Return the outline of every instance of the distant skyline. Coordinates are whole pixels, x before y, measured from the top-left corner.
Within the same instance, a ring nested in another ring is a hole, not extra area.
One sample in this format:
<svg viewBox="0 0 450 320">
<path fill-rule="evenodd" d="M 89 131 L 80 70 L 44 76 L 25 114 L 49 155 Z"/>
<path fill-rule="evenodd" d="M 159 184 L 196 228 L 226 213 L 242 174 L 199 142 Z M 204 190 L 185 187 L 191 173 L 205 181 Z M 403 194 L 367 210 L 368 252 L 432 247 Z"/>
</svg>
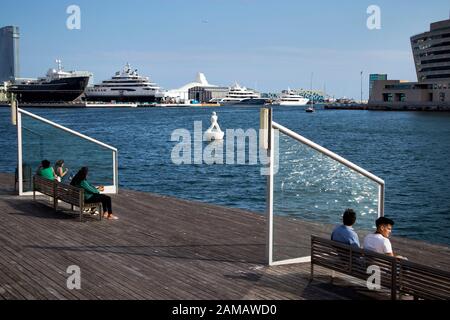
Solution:
<svg viewBox="0 0 450 320">
<path fill-rule="evenodd" d="M 203 0 L 184 1 L 178 0 L 130 0 L 126 2 L 98 1 L 55 1 L 47 0 L 36 2 L 20 0 L 1 3 L 0 26 L 14 25 L 20 28 L 20 57 L 22 78 L 43 76 L 49 67 L 55 67 L 55 59 L 62 59 L 65 70 L 85 70 L 94 73 L 94 83 L 110 78 L 128 62 L 143 75 L 148 76 L 165 89 L 177 88 L 193 80 L 198 72 L 203 72 L 211 84 L 230 85 L 234 82 L 266 92 L 277 92 L 288 87 L 309 89 L 312 72 L 315 90 L 325 88 L 331 96 L 360 98 L 360 71 L 364 71 L 364 99 L 368 98 L 369 73 L 386 73 L 390 79 L 417 80 L 409 40 L 411 36 L 428 30 L 431 22 L 448 19 L 450 7 L 448 0 L 435 0 L 431 2 L 398 0 L 394 1 L 380 0 L 309 1 Z M 66 27 L 67 9 L 72 4 L 81 8 L 81 30 L 70 30 Z M 369 30 L 365 24 L 369 16 L 366 11 L 371 4 L 381 8 L 381 30 Z"/>
</svg>

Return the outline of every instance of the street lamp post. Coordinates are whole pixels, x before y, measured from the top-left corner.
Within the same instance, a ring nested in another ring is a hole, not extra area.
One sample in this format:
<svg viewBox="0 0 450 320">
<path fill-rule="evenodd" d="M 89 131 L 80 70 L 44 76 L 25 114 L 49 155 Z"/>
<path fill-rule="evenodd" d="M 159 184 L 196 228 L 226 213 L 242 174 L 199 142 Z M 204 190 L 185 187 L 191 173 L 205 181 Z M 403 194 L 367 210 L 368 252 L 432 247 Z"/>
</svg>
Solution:
<svg viewBox="0 0 450 320">
<path fill-rule="evenodd" d="M 360 86 L 361 90 L 361 96 L 360 103 L 363 104 L 363 71 L 360 72 L 361 78 L 360 76 L 361 80 L 360 78 L 361 82 L 361 88 Z"/>
</svg>

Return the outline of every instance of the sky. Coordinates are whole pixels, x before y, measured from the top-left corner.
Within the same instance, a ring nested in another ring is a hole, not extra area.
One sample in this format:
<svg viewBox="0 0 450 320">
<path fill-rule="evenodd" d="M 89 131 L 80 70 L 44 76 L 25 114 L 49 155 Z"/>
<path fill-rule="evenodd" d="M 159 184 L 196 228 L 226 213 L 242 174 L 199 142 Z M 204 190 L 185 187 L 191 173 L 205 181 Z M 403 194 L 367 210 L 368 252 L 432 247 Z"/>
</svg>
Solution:
<svg viewBox="0 0 450 320">
<path fill-rule="evenodd" d="M 235 82 L 265 92 L 278 92 L 287 88 L 310 88 L 312 79 L 313 87 L 336 97 L 360 97 L 360 72 L 363 71 L 364 98 L 368 98 L 368 74 L 373 73 L 387 73 L 390 79 L 417 80 L 411 51 L 410 36 L 429 30 L 429 23 L 449 18 L 450 0 L 338 0 L 317 0 L 313 1 L 293 0 L 139 0 L 117 1 L 95 0 L 42 0 L 38 1 L 20 0 L 10 1 L 0 0 L 0 26 L 13 25 L 20 27 L 20 51 L 21 77 L 42 77 L 50 67 L 55 67 L 55 59 L 61 59 L 66 70 L 85 70 L 93 73 L 95 83 L 108 79 L 128 62 L 143 75 L 148 76 L 165 89 L 177 88 L 194 80 L 197 72 L 203 72 L 211 84 L 227 86 Z M 366 8 L 376 4 L 381 10 L 381 29 L 370 30 L 367 26 L 369 15 Z M 70 15 L 66 11 L 71 4 L 80 7 L 80 29 L 68 30 L 66 23 Z"/>
</svg>

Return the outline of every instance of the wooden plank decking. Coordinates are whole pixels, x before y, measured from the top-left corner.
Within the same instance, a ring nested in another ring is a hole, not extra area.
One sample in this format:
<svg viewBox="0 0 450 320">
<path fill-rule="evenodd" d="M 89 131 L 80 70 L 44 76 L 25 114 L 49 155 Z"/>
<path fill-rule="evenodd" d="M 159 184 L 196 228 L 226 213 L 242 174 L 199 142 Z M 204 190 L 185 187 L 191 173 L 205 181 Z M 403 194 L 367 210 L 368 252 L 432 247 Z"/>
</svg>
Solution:
<svg viewBox="0 0 450 320">
<path fill-rule="evenodd" d="M 304 264 L 269 268 L 264 265 L 265 247 L 265 217 L 254 213 L 145 193 L 121 190 L 120 194 L 112 197 L 114 212 L 120 217 L 119 221 L 97 221 L 93 219 L 80 223 L 76 216 L 53 212 L 42 197 L 39 202 L 33 202 L 30 197 L 19 198 L 13 194 L 13 175 L 0 174 L 0 299 L 213 299 L 324 299 L 389 299 L 388 292 L 372 293 L 356 282 L 341 275 L 330 284 L 329 271 L 317 267 L 317 276 L 313 282 L 309 281 L 310 264 Z M 447 269 L 450 261 L 450 248 L 402 239 L 394 239 L 393 244 L 399 253 L 415 261 L 427 261 L 432 265 Z M 283 233 L 292 248 L 308 248 L 310 231 L 318 235 L 327 235 L 329 228 L 311 223 L 286 221 L 286 226 L 297 226 Z M 81 290 L 69 290 L 66 286 L 67 275 L 66 270 L 71 264 L 81 267 Z"/>
</svg>

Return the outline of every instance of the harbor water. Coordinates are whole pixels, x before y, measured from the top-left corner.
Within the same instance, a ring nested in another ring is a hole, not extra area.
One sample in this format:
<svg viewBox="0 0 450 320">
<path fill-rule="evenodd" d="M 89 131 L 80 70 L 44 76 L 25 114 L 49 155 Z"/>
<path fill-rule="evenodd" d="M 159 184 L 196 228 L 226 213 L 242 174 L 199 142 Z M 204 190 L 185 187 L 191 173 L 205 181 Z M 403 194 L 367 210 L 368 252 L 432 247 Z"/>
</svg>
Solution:
<svg viewBox="0 0 450 320">
<path fill-rule="evenodd" d="M 450 245 L 450 113 L 348 111 L 318 110 L 312 114 L 305 113 L 304 108 L 288 107 L 275 107 L 274 120 L 279 123 L 344 157 L 385 180 L 386 184 L 385 214 L 395 220 L 394 235 Z M 201 108 L 197 107 L 181 108 L 84 109 L 29 109 L 32 112 L 118 148 L 119 152 L 119 180 L 121 188 L 132 189 L 250 210 L 262 213 L 265 209 L 266 187 L 266 177 L 261 175 L 261 165 L 216 165 L 199 164 L 175 165 L 171 158 L 172 151 L 177 142 L 171 141 L 171 135 L 174 130 L 182 128 L 194 132 L 194 121 L 202 121 L 204 131 L 209 127 L 211 112 L 217 112 L 221 129 L 259 129 L 259 108 L 253 106 L 241 107 Z M 0 171 L 13 173 L 16 166 L 16 128 L 10 124 L 10 109 L 0 107 L 0 147 L 2 151 L 0 158 Z M 295 217 L 297 203 L 290 203 L 287 215 Z M 300 201 L 308 201 L 308 197 L 300 197 Z"/>
</svg>

